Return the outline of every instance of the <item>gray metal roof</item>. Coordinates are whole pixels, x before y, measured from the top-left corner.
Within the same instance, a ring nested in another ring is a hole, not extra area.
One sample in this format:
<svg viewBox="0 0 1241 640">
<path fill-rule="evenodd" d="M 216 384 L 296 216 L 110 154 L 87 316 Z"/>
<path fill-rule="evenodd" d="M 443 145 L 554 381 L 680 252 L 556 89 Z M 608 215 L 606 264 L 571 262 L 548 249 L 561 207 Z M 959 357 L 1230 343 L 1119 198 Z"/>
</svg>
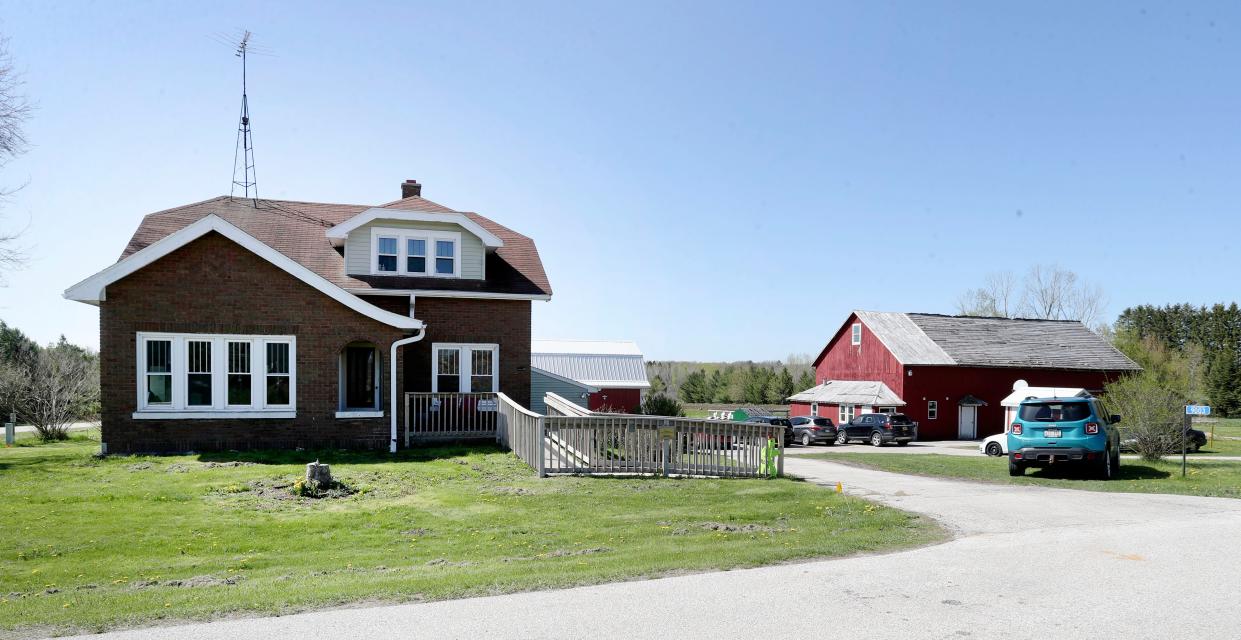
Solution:
<svg viewBox="0 0 1241 640">
<path fill-rule="evenodd" d="M 907 404 L 884 383 L 877 381 L 828 381 L 822 384 L 789 397 L 788 401 L 795 402 L 830 404 L 836 405 L 845 404 L 884 406 L 903 406 Z"/>
<path fill-rule="evenodd" d="M 583 341 L 561 340 L 533 340 L 530 366 L 561 377 L 598 388 L 649 388 L 644 359 L 636 344 L 630 341 Z"/>
<path fill-rule="evenodd" d="M 908 365 L 944 365 L 1097 370 L 1139 370 L 1139 366 L 1079 321 L 1037 320 L 858 311 L 858 316 L 901 363 Z"/>
<path fill-rule="evenodd" d="M 899 362 L 909 365 L 953 365 L 958 363 L 950 356 L 911 319 L 910 314 L 891 312 L 855 311 L 856 315 L 885 346 Z"/>
</svg>

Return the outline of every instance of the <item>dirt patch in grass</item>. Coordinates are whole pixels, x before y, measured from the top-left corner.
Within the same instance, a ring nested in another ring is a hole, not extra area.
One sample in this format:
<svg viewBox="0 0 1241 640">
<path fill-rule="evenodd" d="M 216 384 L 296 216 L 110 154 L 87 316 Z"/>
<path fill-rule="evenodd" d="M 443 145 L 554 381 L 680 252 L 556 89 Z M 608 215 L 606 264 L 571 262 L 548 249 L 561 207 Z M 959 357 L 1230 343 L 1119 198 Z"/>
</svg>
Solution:
<svg viewBox="0 0 1241 640">
<path fill-rule="evenodd" d="M 698 524 L 699 527 L 712 531 L 730 533 L 776 533 L 788 531 L 787 527 L 780 526 L 776 527 L 754 523 L 742 524 L 733 524 L 717 522 L 705 522 Z"/>
<path fill-rule="evenodd" d="M 236 585 L 242 580 L 242 576 L 234 576 L 222 577 L 211 575 L 201 575 L 188 578 L 162 581 L 156 580 L 143 580 L 131 583 L 131 588 L 137 590 L 159 587 L 178 588 L 194 588 Z"/>
</svg>

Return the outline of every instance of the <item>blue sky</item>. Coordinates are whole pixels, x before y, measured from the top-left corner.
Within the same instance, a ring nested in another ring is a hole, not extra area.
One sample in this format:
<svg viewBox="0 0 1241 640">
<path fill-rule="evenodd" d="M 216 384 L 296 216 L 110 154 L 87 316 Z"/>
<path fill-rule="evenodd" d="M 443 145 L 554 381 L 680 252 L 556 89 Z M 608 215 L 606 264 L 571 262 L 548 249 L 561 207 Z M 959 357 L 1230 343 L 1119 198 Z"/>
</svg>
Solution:
<svg viewBox="0 0 1241 640">
<path fill-rule="evenodd" d="M 818 350 L 851 308 L 952 313 L 956 298 L 991 271 L 1055 262 L 1104 287 L 1110 316 L 1138 303 L 1231 301 L 1237 299 L 1241 178 L 1241 85 L 1234 72 L 1241 55 L 1241 13 L 1237 4 L 1026 3 L 626 3 L 124 3 L 0 3 L 0 27 L 38 109 L 27 127 L 31 151 L 0 171 L 3 185 L 27 184 L 3 207 L 7 228 L 26 226 L 32 262 L 0 289 L 0 317 L 45 343 L 63 333 L 76 343 L 98 344 L 98 310 L 60 298 L 63 289 L 114 261 L 143 214 L 228 192 L 240 91 L 238 61 L 209 35 L 247 28 L 277 56 L 252 58 L 250 91 L 260 188 L 265 197 L 372 204 L 397 198 L 403 178 L 422 181 L 425 196 L 457 209 L 478 211 L 536 239 L 556 293 L 551 303 L 535 303 L 535 337 L 633 338 L 655 359 L 765 359 Z"/>
</svg>

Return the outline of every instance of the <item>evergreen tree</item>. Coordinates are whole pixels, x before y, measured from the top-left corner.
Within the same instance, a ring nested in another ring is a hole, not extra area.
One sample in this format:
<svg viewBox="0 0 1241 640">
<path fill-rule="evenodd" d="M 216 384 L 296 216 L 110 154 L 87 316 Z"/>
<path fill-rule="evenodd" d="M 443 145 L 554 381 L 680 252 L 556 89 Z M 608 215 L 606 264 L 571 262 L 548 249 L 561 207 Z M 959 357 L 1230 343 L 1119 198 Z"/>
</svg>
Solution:
<svg viewBox="0 0 1241 640">
<path fill-rule="evenodd" d="M 809 371 L 804 371 L 799 378 L 796 384 L 796 392 L 799 392 L 807 390 L 815 386 L 814 375 Z"/>
<path fill-rule="evenodd" d="M 708 384 L 710 395 L 708 402 L 727 402 L 728 400 L 720 397 L 725 391 L 727 384 L 726 376 L 718 368 L 713 371 Z"/>
<path fill-rule="evenodd" d="M 1225 352 L 1217 354 L 1208 372 L 1207 385 L 1207 392 L 1213 411 L 1225 416 L 1231 417 L 1241 415 L 1241 393 L 1236 385 L 1241 378 L 1241 372 L 1234 348 L 1232 352 Z"/>
<path fill-rule="evenodd" d="M 678 398 L 684 402 L 695 403 L 706 403 L 711 401 L 710 389 L 708 387 L 709 383 L 704 370 L 698 370 L 689 374 L 682 383 L 677 394 Z"/>
<path fill-rule="evenodd" d="M 784 368 L 773 380 L 773 393 L 774 401 L 768 401 L 772 404 L 782 404 L 786 402 L 788 398 L 796 392 L 794 388 L 795 384 L 792 376 L 788 369 Z"/>
</svg>

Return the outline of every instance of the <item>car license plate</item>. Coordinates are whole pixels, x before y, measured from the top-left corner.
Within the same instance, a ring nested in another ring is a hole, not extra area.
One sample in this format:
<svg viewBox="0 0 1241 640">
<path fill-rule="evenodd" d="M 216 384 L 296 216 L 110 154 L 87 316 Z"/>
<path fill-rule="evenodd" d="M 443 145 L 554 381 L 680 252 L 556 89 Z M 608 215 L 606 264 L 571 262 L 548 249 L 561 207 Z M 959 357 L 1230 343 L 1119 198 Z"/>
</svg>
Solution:
<svg viewBox="0 0 1241 640">
<path fill-rule="evenodd" d="M 1044 429 L 1044 437 L 1051 438 L 1057 438 L 1061 437 L 1062 433 L 1060 429 Z"/>
</svg>

